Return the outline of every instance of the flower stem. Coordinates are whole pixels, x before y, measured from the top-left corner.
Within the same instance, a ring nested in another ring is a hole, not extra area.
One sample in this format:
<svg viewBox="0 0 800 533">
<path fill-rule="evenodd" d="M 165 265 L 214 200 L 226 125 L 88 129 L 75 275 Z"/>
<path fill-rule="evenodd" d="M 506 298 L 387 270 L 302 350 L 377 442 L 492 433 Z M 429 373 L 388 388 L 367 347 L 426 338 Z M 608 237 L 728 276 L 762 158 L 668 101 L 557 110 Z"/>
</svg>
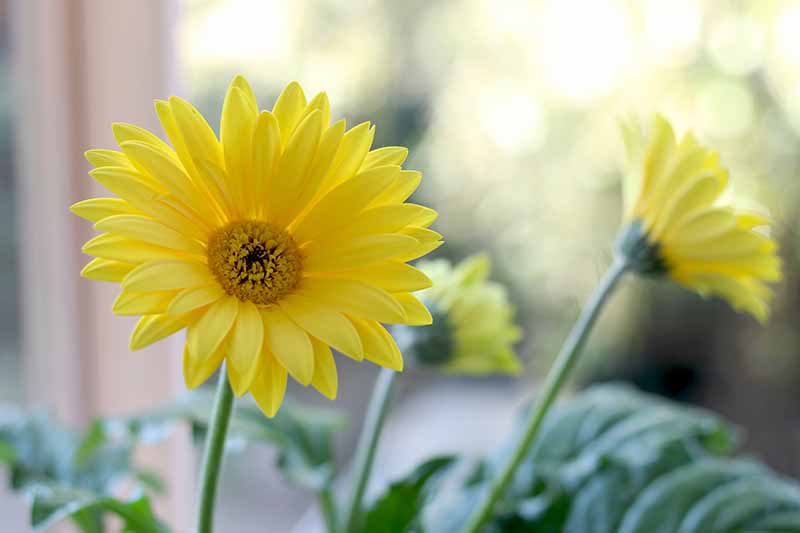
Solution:
<svg viewBox="0 0 800 533">
<path fill-rule="evenodd" d="M 618 257 L 610 267 L 584 307 L 578 319 L 564 343 L 546 378 L 543 391 L 530 415 L 523 434 L 512 454 L 500 473 L 493 481 L 488 491 L 470 516 L 463 533 L 477 533 L 490 517 L 494 506 L 501 497 L 512 480 L 516 470 L 526 455 L 536 437 L 546 415 L 574 366 L 585 342 L 600 311 L 619 280 L 629 266 L 624 259 Z"/>
<path fill-rule="evenodd" d="M 233 394 L 228 379 L 224 362 L 220 368 L 218 386 L 209 426 L 206 442 L 201 473 L 201 483 L 199 497 L 198 522 L 197 533 L 211 533 L 213 528 L 213 517 L 216 491 L 225 445 L 226 436 L 229 425 L 233 404 Z"/>
<path fill-rule="evenodd" d="M 327 533 L 337 533 L 336 509 L 330 488 L 325 488 L 320 491 L 318 495 L 319 504 L 326 527 Z"/>
<path fill-rule="evenodd" d="M 355 458 L 355 470 L 350 498 L 344 522 L 345 526 L 344 533 L 355 532 L 360 518 L 361 502 L 369 477 L 378 443 L 388 409 L 389 402 L 397 372 L 383 367 L 380 372 L 374 388 L 365 422 L 359 441 Z"/>
</svg>

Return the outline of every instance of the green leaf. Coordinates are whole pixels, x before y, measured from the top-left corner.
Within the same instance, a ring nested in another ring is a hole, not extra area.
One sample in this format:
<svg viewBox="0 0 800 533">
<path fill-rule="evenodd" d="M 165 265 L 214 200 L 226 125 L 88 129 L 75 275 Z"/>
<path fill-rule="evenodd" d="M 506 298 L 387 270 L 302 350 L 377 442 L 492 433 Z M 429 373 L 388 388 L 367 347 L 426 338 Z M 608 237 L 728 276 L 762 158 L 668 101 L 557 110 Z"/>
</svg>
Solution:
<svg viewBox="0 0 800 533">
<path fill-rule="evenodd" d="M 141 482 L 140 486 L 159 484 L 157 477 L 140 474 L 131 463 L 133 447 L 138 441 L 128 433 L 111 434 L 100 419 L 92 423 L 83 436 L 66 429 L 40 412 L 27 413 L 16 408 L 0 411 L 0 449 L 9 468 L 12 488 L 28 493 L 33 503 L 32 520 L 34 524 L 48 524 L 67 516 L 85 533 L 102 533 L 104 512 L 129 513 L 140 510 L 129 519 L 135 525 L 141 518 L 137 515 L 147 516 L 149 505 L 145 500 L 123 503 L 107 495 L 113 483 L 125 478 Z"/>
<path fill-rule="evenodd" d="M 149 500 L 143 494 L 130 501 L 125 502 L 114 498 L 79 489 L 61 487 L 54 485 L 39 485 L 32 491 L 33 497 L 31 512 L 31 525 L 36 528 L 46 528 L 68 517 L 73 517 L 84 532 L 94 531 L 97 523 L 89 513 L 93 511 L 102 511 L 114 513 L 123 520 L 123 533 L 166 533 L 168 530 L 165 525 L 158 521 L 153 514 Z"/>
<path fill-rule="evenodd" d="M 796 483 L 782 480 L 757 462 L 730 459 L 738 443 L 738 431 L 711 412 L 673 403 L 626 387 L 602 384 L 556 407 L 546 418 L 539 438 L 517 472 L 510 488 L 498 504 L 485 532 L 645 533 L 800 533 L 800 488 Z M 426 523 L 426 531 L 440 533 L 462 529 L 465 515 L 507 458 L 517 436 L 499 453 L 487 459 L 463 482 L 461 492 L 437 519 Z"/>
<path fill-rule="evenodd" d="M 247 443 L 264 443 L 278 447 L 278 465 L 286 480 L 296 486 L 316 491 L 329 487 L 335 474 L 333 447 L 333 435 L 346 427 L 346 418 L 338 412 L 326 409 L 311 409 L 285 403 L 273 419 L 266 418 L 253 401 L 241 400 L 237 403 L 231 419 L 227 443 L 228 450 L 240 448 Z M 123 430 L 139 438 L 158 439 L 168 434 L 171 427 L 176 421 L 183 420 L 191 424 L 196 439 L 201 442 L 206 432 L 214 394 L 202 390 L 185 395 L 175 404 L 162 409 L 125 419 L 120 419 L 106 422 L 117 431 Z"/>
<path fill-rule="evenodd" d="M 675 533 L 691 508 L 705 495 L 719 486 L 744 478 L 753 478 L 764 473 L 764 469 L 753 462 L 734 462 L 706 459 L 682 467 L 659 478 L 645 488 L 638 496 L 631 507 L 627 510 L 619 529 L 619 533 Z"/>
<path fill-rule="evenodd" d="M 800 506 L 800 491 L 796 488 L 771 477 L 764 476 L 758 479 L 745 479 L 720 486 L 702 497 L 686 515 L 680 525 L 679 533 L 706 533 L 745 530 L 749 531 L 762 530 L 764 518 L 772 516 L 775 512 L 798 510 Z"/>
<path fill-rule="evenodd" d="M 450 467 L 456 459 L 451 456 L 444 456 L 431 459 L 420 465 L 406 477 L 391 484 L 383 495 L 378 498 L 370 507 L 365 514 L 362 530 L 365 533 L 403 533 L 411 531 L 418 526 L 422 509 L 432 491 L 436 490 L 437 482 L 446 469 Z"/>
</svg>

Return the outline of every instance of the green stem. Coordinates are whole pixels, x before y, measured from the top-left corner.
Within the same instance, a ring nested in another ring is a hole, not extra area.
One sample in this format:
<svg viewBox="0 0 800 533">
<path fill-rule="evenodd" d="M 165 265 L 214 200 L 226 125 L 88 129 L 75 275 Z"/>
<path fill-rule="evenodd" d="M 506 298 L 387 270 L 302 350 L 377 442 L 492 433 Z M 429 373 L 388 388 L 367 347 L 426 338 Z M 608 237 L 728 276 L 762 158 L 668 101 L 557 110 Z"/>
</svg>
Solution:
<svg viewBox="0 0 800 533">
<path fill-rule="evenodd" d="M 383 368 L 380 372 L 371 398 L 366 419 L 359 441 L 355 458 L 355 470 L 350 498 L 344 522 L 345 526 L 344 533 L 351 533 L 355 532 L 360 519 L 361 501 L 368 481 L 379 439 L 388 409 L 389 401 L 397 373 L 389 369 Z"/>
<path fill-rule="evenodd" d="M 326 527 L 327 533 L 336 533 L 337 529 L 336 507 L 331 492 L 329 488 L 325 488 L 320 491 L 318 495 L 319 503 Z"/>
<path fill-rule="evenodd" d="M 211 533 L 213 528 L 213 516 L 216 490 L 225 446 L 226 437 L 233 405 L 233 394 L 228 379 L 224 362 L 220 369 L 218 387 L 208 430 L 201 473 L 201 482 L 199 498 L 198 521 L 197 533 Z"/>
<path fill-rule="evenodd" d="M 546 378 L 543 391 L 530 415 L 523 434 L 512 454 L 500 473 L 493 481 L 489 490 L 469 517 L 464 533 L 477 533 L 490 518 L 494 507 L 505 491 L 512 480 L 516 470 L 526 455 L 536 437 L 546 415 L 574 366 L 576 361 L 598 315 L 604 304 L 628 266 L 624 259 L 617 257 L 589 299 L 563 345 Z"/>
</svg>

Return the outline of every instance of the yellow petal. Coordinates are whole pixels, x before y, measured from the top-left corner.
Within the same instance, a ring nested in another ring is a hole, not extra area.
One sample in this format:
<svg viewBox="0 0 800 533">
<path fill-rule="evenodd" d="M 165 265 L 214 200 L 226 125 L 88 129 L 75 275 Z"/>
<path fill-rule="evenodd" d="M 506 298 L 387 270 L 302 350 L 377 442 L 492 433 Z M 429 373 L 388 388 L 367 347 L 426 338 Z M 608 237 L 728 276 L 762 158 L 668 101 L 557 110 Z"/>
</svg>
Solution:
<svg viewBox="0 0 800 533">
<path fill-rule="evenodd" d="M 243 213 L 249 213 L 248 207 L 253 203 L 251 177 L 251 160 L 252 138 L 257 118 L 257 112 L 245 93 L 232 83 L 227 93 L 223 106 L 220 128 L 220 135 L 231 194 L 237 205 L 244 207 Z"/>
<path fill-rule="evenodd" d="M 225 293 L 217 283 L 206 286 L 194 287 L 185 289 L 178 293 L 171 302 L 167 309 L 167 313 L 172 314 L 178 314 L 183 313 L 209 305 L 224 297 Z"/>
<path fill-rule="evenodd" d="M 209 377 L 219 368 L 223 361 L 225 351 L 224 346 L 219 348 L 216 352 L 209 357 L 200 358 L 196 356 L 190 351 L 188 342 L 184 345 L 183 358 L 183 374 L 186 387 L 191 390 L 196 388 L 208 380 Z"/>
<path fill-rule="evenodd" d="M 297 295 L 290 295 L 279 302 L 280 309 L 284 311 L 292 320 L 312 336 L 329 345 L 344 354 L 358 361 L 363 360 L 363 347 L 360 339 L 353 325 L 343 314 L 316 304 L 313 300 Z"/>
<path fill-rule="evenodd" d="M 365 158 L 360 169 L 362 171 L 371 168 L 388 165 L 394 165 L 401 166 L 408 156 L 408 149 L 404 147 L 393 146 L 389 146 L 370 151 Z"/>
<path fill-rule="evenodd" d="M 258 104 L 254 93 L 248 81 L 241 75 L 236 75 L 231 83 L 231 86 L 241 90 L 250 108 L 254 113 L 258 113 Z"/>
<path fill-rule="evenodd" d="M 690 218 L 681 226 L 680 231 L 675 233 L 669 240 L 670 243 L 682 245 L 687 244 L 698 243 L 724 234 L 737 227 L 737 219 L 731 209 L 717 208 L 702 212 L 697 215 Z"/>
<path fill-rule="evenodd" d="M 417 254 L 422 245 L 414 238 L 399 234 L 376 234 L 356 238 L 342 243 L 335 243 L 331 245 L 314 243 L 304 249 L 307 259 L 304 265 L 304 272 L 329 272 L 360 268 L 392 259 L 398 259 Z"/>
<path fill-rule="evenodd" d="M 405 324 L 412 325 L 429 325 L 433 323 L 432 317 L 429 311 L 423 303 L 419 301 L 416 297 L 408 293 L 394 293 L 393 297 L 398 301 L 405 311 L 408 320 Z"/>
<path fill-rule="evenodd" d="M 306 107 L 303 114 L 298 122 L 301 122 L 310 114 L 318 110 L 321 114 L 323 131 L 327 129 L 330 123 L 331 109 L 329 98 L 325 92 L 320 92 L 312 98 Z"/>
<path fill-rule="evenodd" d="M 424 256 L 435 250 L 445 243 L 442 241 L 430 241 L 428 242 L 420 243 L 416 248 L 406 253 L 397 254 L 393 259 L 400 261 L 412 261 Z"/>
<path fill-rule="evenodd" d="M 415 226 L 409 226 L 400 230 L 400 234 L 408 235 L 416 239 L 421 243 L 424 244 L 438 241 L 442 239 L 442 235 L 436 231 L 421 227 Z"/>
<path fill-rule="evenodd" d="M 374 321 L 360 319 L 353 317 L 349 317 L 358 332 L 364 346 L 364 353 L 367 360 L 379 365 L 399 372 L 403 370 L 403 359 L 399 349 L 391 336 L 381 325 Z"/>
<path fill-rule="evenodd" d="M 121 284 L 123 288 L 137 292 L 145 292 L 173 290 L 212 285 L 215 281 L 207 266 L 201 263 L 177 260 L 159 260 L 145 263 L 132 270 L 123 280 Z"/>
<path fill-rule="evenodd" d="M 193 160 L 208 160 L 220 167 L 224 167 L 224 159 L 220 145 L 213 130 L 199 111 L 188 102 L 178 97 L 174 96 L 169 98 L 169 106 L 176 125 L 181 134 L 184 143 L 188 152 Z"/>
<path fill-rule="evenodd" d="M 187 343 L 189 351 L 192 355 L 200 360 L 207 359 L 216 353 L 223 344 L 232 328 L 237 316 L 240 301 L 230 296 L 219 300 L 209 307 L 198 321 L 189 326 L 187 333 Z"/>
<path fill-rule="evenodd" d="M 201 256 L 205 254 L 205 247 L 195 240 L 188 238 L 148 217 L 139 215 L 113 215 L 96 223 L 95 228 L 101 231 L 108 232 L 155 245 Z"/>
<path fill-rule="evenodd" d="M 155 220 L 177 231 L 186 237 L 191 238 L 203 243 L 207 242 L 215 226 L 215 221 L 211 219 L 202 219 L 192 210 L 187 207 L 173 196 L 161 196 L 151 205 L 150 214 Z"/>
<path fill-rule="evenodd" d="M 264 335 L 262 317 L 256 305 L 251 302 L 241 302 L 239 306 L 239 312 L 231 334 L 228 351 L 228 359 L 241 378 L 234 389 L 235 395 L 240 396 L 248 390 L 263 368 L 262 348 Z"/>
<path fill-rule="evenodd" d="M 254 186 L 253 195 L 256 200 L 256 212 L 260 217 L 269 213 L 270 198 L 267 193 L 273 176 L 274 167 L 280 157 L 281 141 L 280 127 L 277 120 L 272 113 L 263 110 L 259 116 L 254 130 L 252 143 L 253 165 L 253 176 Z"/>
<path fill-rule="evenodd" d="M 417 188 L 421 182 L 422 176 L 420 172 L 416 171 L 402 170 L 391 184 L 371 202 L 370 207 L 391 204 L 400 204 L 410 197 Z"/>
<path fill-rule="evenodd" d="M 161 100 L 156 100 L 155 105 L 156 112 L 162 125 L 174 148 L 185 170 L 195 180 L 195 185 L 212 199 L 209 207 L 219 215 L 227 213 L 224 201 L 212 178 L 201 168 L 196 164 L 194 157 L 197 156 L 197 160 L 209 160 L 209 157 L 213 158 L 218 154 L 212 150 L 213 156 L 208 154 L 205 149 L 193 151 L 197 148 L 196 144 L 203 142 L 193 135 L 189 140 L 192 145 L 188 145 L 176 120 L 169 102 Z M 192 128 L 190 120 L 194 120 L 189 112 L 188 122 L 184 122 L 184 127 Z"/>
<path fill-rule="evenodd" d="M 377 286 L 389 292 L 412 292 L 432 287 L 432 282 L 426 274 L 411 265 L 395 261 L 387 261 L 366 268 L 334 273 L 319 274 L 328 277 L 358 280 Z"/>
<path fill-rule="evenodd" d="M 314 111 L 296 128 L 285 149 L 267 193 L 271 197 L 270 210 L 271 218 L 278 227 L 286 227 L 298 210 L 298 201 L 308 185 L 307 178 L 320 138 L 322 125 L 320 111 Z"/>
<path fill-rule="evenodd" d="M 345 129 L 345 120 L 340 120 L 322 134 L 321 138 L 304 186 L 297 199 L 296 205 L 289 209 L 286 214 L 287 220 L 293 220 L 299 215 L 308 209 L 319 196 L 321 186 L 340 145 Z"/>
<path fill-rule="evenodd" d="M 126 200 L 134 209 L 151 216 L 163 224 L 192 236 L 203 236 L 203 231 L 208 229 L 207 225 L 182 203 L 178 204 L 183 208 L 180 213 L 176 212 L 177 199 L 167 196 L 167 191 L 157 184 L 158 191 L 143 181 L 141 173 L 132 168 L 114 167 L 102 167 L 91 171 L 90 174 L 102 185 L 115 194 Z M 190 212 L 194 215 L 189 221 L 186 214 Z"/>
<path fill-rule="evenodd" d="M 302 243 L 321 238 L 353 222 L 356 218 L 382 190 L 386 188 L 399 172 L 399 167 L 380 167 L 363 172 L 327 193 L 308 213 L 297 222 L 292 231 L 298 243 Z"/>
<path fill-rule="evenodd" d="M 298 82 L 292 82 L 286 86 L 278 98 L 273 108 L 272 112 L 278 121 L 281 133 L 282 146 L 286 145 L 301 117 L 306 106 L 306 99 L 303 91 Z"/>
<path fill-rule="evenodd" d="M 314 354 L 311 342 L 306 332 L 289 318 L 280 308 L 274 306 L 261 311 L 264 327 L 264 335 L 270 351 L 295 380 L 305 386 L 311 382 L 314 370 Z"/>
<path fill-rule="evenodd" d="M 99 281 L 120 282 L 130 271 L 134 269 L 136 265 L 129 263 L 100 258 L 96 258 L 92 260 L 81 270 L 80 275 L 85 278 Z"/>
<path fill-rule="evenodd" d="M 118 167 L 132 167 L 131 163 L 123 153 L 117 151 L 104 149 L 93 149 L 85 151 L 84 155 L 88 162 L 95 167 L 103 167 L 107 166 Z"/>
<path fill-rule="evenodd" d="M 170 302 L 175 296 L 175 291 L 159 292 L 148 292 L 142 293 L 125 290 L 123 290 L 114 301 L 112 311 L 117 315 L 146 315 L 161 314 L 165 313 Z"/>
<path fill-rule="evenodd" d="M 250 391 L 257 404 L 267 417 L 273 417 L 277 412 L 283 400 L 285 392 L 287 380 L 287 373 L 284 367 L 279 364 L 273 355 L 266 354 L 264 367 L 259 376 L 252 385 Z"/>
<path fill-rule="evenodd" d="M 136 264 L 148 261 L 166 259 L 174 259 L 185 255 L 177 251 L 149 244 L 122 236 L 105 233 L 88 240 L 81 249 L 83 253 L 101 258 Z"/>
<path fill-rule="evenodd" d="M 98 183 L 114 194 L 126 200 L 136 208 L 145 212 L 150 204 L 161 194 L 165 194 L 167 189 L 156 190 L 152 188 L 152 184 L 146 182 L 143 178 L 141 173 L 131 167 L 99 167 L 88 172 Z"/>
<path fill-rule="evenodd" d="M 110 216 L 124 214 L 139 214 L 139 211 L 134 208 L 127 202 L 119 198 L 93 198 L 78 202 L 70 206 L 70 211 L 76 215 L 92 222 L 96 222 Z"/>
<path fill-rule="evenodd" d="M 685 184 L 683 188 L 673 193 L 668 204 L 659 208 L 664 211 L 661 220 L 664 222 L 650 233 L 652 238 L 659 241 L 678 229 L 687 220 L 696 214 L 699 210 L 710 208 L 721 192 L 723 187 L 718 177 L 711 174 L 705 174 Z"/>
<path fill-rule="evenodd" d="M 180 330 L 196 321 L 200 316 L 198 312 L 191 312 L 179 315 L 145 315 L 138 321 L 131 335 L 129 347 L 132 352 L 146 347 Z"/>
<path fill-rule="evenodd" d="M 306 296 L 310 300 L 317 302 L 349 315 L 375 320 L 386 323 L 404 323 L 407 317 L 402 307 L 388 292 L 360 281 L 343 279 L 323 278 L 305 278 L 296 293 Z"/>
<path fill-rule="evenodd" d="M 314 373 L 311 384 L 317 391 L 330 400 L 336 400 L 338 389 L 338 377 L 335 362 L 330 347 L 315 338 L 311 337 L 315 360 Z"/>
<path fill-rule="evenodd" d="M 346 227 L 336 231 L 332 238 L 340 241 L 368 234 L 397 232 L 408 226 L 418 226 L 430 224 L 435 220 L 437 213 L 429 208 L 413 204 L 402 204 L 398 205 L 385 205 L 366 209 Z M 416 238 L 418 237 L 410 233 L 404 232 Z"/>
<path fill-rule="evenodd" d="M 150 145 L 137 141 L 128 141 L 121 144 L 122 149 L 131 160 L 138 163 L 142 168 L 168 191 L 202 218 L 208 220 L 213 219 L 216 215 L 209 202 L 209 198 L 197 189 L 178 161 L 167 156 Z"/>
<path fill-rule="evenodd" d="M 172 149 L 167 144 L 154 134 L 143 128 L 132 124 L 122 123 L 113 123 L 112 128 L 116 141 L 120 146 L 125 142 L 132 141 L 136 141 L 147 144 L 158 150 L 168 157 L 172 158 L 173 160 L 177 161 L 177 157 Z M 128 158 L 135 166 L 136 162 Z"/>
<path fill-rule="evenodd" d="M 219 168 L 224 168 L 224 159 L 221 147 L 213 131 L 205 119 L 191 104 L 177 97 L 171 97 L 168 104 L 169 114 L 163 111 L 165 122 L 173 121 L 175 130 L 179 134 L 184 154 L 179 153 L 183 162 L 185 157 L 191 160 L 191 164 L 196 170 L 196 174 L 206 194 L 212 198 L 217 207 L 224 210 L 225 206 L 219 190 L 215 185 L 212 178 L 201 168 L 197 165 L 197 161 L 205 161 Z M 184 161 L 184 166 L 188 165 Z"/>
<path fill-rule="evenodd" d="M 337 154 L 332 163 L 323 184 L 323 192 L 331 189 L 354 176 L 361 166 L 374 138 L 375 130 L 368 122 L 363 122 L 344 134 Z"/>
</svg>

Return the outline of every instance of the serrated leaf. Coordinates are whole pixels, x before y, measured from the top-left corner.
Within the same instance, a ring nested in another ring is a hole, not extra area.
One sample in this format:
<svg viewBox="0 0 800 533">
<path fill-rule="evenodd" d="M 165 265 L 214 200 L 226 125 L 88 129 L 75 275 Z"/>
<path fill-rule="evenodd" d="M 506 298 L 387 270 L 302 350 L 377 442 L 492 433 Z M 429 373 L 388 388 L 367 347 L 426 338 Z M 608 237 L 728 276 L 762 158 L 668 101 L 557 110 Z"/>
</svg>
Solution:
<svg viewBox="0 0 800 533">
<path fill-rule="evenodd" d="M 431 459 L 420 465 L 406 477 L 391 484 L 383 495 L 378 498 L 365 513 L 363 525 L 361 529 L 362 533 L 405 533 L 410 531 L 419 524 L 421 512 L 429 494 L 436 489 L 437 482 L 443 472 L 451 466 L 456 459 L 451 456 L 444 456 Z"/>
</svg>

